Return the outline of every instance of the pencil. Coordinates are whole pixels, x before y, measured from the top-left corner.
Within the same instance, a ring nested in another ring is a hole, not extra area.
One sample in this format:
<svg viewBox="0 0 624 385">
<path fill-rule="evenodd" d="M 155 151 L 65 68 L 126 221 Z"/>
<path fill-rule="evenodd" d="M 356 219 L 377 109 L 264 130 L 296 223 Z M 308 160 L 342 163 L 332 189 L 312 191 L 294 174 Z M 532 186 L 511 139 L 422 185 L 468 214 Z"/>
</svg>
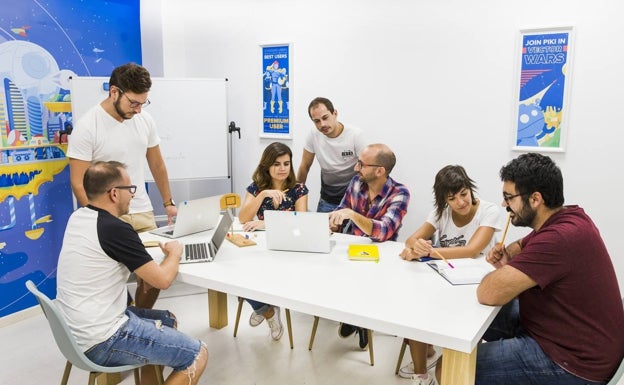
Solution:
<svg viewBox="0 0 624 385">
<path fill-rule="evenodd" d="M 504 244 L 508 228 L 509 228 L 511 217 L 511 213 L 508 213 L 508 216 L 505 228 L 503 233 L 502 238 L 500 242 L 500 244 L 504 246 Z"/>
<path fill-rule="evenodd" d="M 432 248 L 432 252 L 442 259 L 445 262 L 452 268 L 454 268 L 454 266 L 440 253 L 435 249 L 437 248 Z"/>
</svg>

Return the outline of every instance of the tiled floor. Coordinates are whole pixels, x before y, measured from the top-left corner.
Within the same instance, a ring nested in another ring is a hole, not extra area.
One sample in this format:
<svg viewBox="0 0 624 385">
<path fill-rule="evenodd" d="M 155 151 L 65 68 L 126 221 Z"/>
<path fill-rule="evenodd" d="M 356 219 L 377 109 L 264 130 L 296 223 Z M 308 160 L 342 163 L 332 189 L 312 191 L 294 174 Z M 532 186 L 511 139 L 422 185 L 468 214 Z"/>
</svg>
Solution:
<svg viewBox="0 0 624 385">
<path fill-rule="evenodd" d="M 192 286 L 176 285 L 158 301 L 156 307 L 171 310 L 177 315 L 180 324 L 179 329 L 206 342 L 209 349 L 209 362 L 200 384 L 288 385 L 293 384 L 398 384 L 409 385 L 410 381 L 395 376 L 394 371 L 401 343 L 401 338 L 380 333 L 374 333 L 375 366 L 370 366 L 368 352 L 359 349 L 356 337 L 341 340 L 337 334 L 338 322 L 321 319 L 312 352 L 307 349 L 313 320 L 311 315 L 291 312 L 293 324 L 294 349 L 290 349 L 286 330 L 280 342 L 272 342 L 266 322 L 253 329 L 247 324 L 251 309 L 248 303 L 244 305 L 237 337 L 232 337 L 237 301 L 236 297 L 228 296 L 229 325 L 221 330 L 210 329 L 207 325 L 207 295 Z M 0 337 L 2 353 L 0 357 L 0 385 L 60 384 L 65 361 L 58 350 L 43 314 L 0 328 Z M 79 369 L 74 369 L 71 374 L 69 384 L 86 384 L 88 375 Z M 133 384 L 132 376 L 125 376 L 121 384 Z M 282 318 L 285 327 L 285 317 L 282 309 Z"/>
</svg>

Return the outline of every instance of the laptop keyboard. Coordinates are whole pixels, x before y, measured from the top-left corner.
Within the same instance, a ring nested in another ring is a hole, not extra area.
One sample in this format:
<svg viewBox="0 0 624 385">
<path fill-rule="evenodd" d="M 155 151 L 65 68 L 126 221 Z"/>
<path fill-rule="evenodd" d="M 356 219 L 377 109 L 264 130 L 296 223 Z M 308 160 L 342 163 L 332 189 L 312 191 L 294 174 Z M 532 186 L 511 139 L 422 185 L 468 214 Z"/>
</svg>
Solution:
<svg viewBox="0 0 624 385">
<path fill-rule="evenodd" d="M 173 230 L 167 230 L 169 231 L 165 231 L 162 233 L 169 235 L 173 235 Z"/>
<path fill-rule="evenodd" d="M 185 262 L 209 261 L 211 260 L 209 251 L 206 243 L 197 243 L 193 244 L 185 244 Z"/>
</svg>

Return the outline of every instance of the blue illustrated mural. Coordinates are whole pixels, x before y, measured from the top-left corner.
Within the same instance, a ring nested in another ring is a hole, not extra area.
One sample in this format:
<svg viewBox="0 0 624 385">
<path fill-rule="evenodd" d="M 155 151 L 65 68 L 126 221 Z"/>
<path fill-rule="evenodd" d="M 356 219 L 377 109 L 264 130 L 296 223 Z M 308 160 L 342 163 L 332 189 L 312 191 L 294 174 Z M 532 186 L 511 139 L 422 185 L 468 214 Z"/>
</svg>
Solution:
<svg viewBox="0 0 624 385">
<path fill-rule="evenodd" d="M 33 296 L 27 295 L 24 283 L 31 279 L 50 297 L 56 297 L 56 267 L 66 223 L 73 209 L 73 204 L 66 156 L 67 136 L 72 128 L 70 82 L 71 76 L 109 76 L 113 68 L 127 62 L 141 63 L 139 0 L 108 1 L 86 0 L 15 1 L 11 0 L 0 0 L 0 123 L 0 318 L 37 304 Z"/>
</svg>

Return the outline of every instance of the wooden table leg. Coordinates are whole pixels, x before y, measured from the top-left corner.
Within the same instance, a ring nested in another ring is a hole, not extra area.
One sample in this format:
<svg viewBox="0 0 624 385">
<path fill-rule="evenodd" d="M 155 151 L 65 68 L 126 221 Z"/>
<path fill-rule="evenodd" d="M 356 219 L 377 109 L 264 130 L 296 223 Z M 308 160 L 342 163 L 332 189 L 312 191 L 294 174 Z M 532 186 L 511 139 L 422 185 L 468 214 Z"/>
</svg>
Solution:
<svg viewBox="0 0 624 385">
<path fill-rule="evenodd" d="M 443 350 L 442 363 L 441 385 L 474 385 L 475 381 L 476 355 L 477 351 L 477 346 L 470 354 L 444 348 Z"/>
<path fill-rule="evenodd" d="M 227 302 L 227 294 L 225 293 L 208 289 L 209 315 L 209 327 L 220 329 L 228 325 Z"/>
</svg>

